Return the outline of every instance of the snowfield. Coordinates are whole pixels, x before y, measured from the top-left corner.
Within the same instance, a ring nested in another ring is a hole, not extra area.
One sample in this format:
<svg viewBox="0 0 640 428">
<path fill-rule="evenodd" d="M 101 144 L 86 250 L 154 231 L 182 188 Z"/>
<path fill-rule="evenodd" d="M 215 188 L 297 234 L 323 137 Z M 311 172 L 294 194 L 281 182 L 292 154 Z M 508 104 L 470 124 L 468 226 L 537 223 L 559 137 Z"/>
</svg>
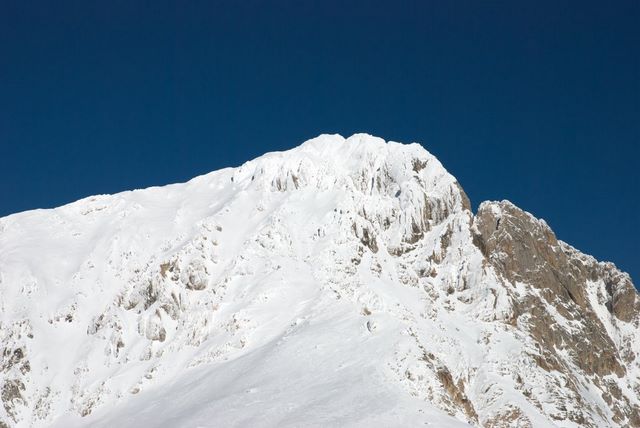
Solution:
<svg viewBox="0 0 640 428">
<path fill-rule="evenodd" d="M 557 240 L 546 224 L 506 202 L 483 203 L 476 216 L 456 179 L 419 144 L 403 145 L 360 134 L 347 138 L 325 134 L 287 152 L 270 153 L 237 167 L 218 170 L 185 183 L 87 198 L 56 209 L 24 212 L 0 219 L 0 427 L 317 427 L 340 426 L 367 427 L 577 427 L 640 426 L 639 300 L 628 277 L 610 264 L 600 263 Z M 567 271 L 541 257 L 570 262 L 570 280 L 557 273 Z M 552 267 L 559 288 L 540 286 Z"/>
</svg>

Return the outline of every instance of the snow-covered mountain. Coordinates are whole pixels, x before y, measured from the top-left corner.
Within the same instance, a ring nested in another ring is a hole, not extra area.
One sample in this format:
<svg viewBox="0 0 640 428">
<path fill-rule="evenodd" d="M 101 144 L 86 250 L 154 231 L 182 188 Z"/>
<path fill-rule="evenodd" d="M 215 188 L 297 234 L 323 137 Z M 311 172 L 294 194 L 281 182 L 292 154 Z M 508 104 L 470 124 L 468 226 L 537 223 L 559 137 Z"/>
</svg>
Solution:
<svg viewBox="0 0 640 428">
<path fill-rule="evenodd" d="M 56 209 L 24 212 L 0 219 L 0 427 L 231 427 L 370 426 L 497 427 L 640 427 L 640 299 L 627 275 L 557 240 L 547 224 L 506 201 L 482 203 L 475 216 L 460 185 L 434 157 L 417 144 L 403 145 L 360 134 L 347 138 L 325 134 L 287 152 L 267 154 L 239 167 L 216 171 L 182 184 L 87 198 Z"/>
</svg>

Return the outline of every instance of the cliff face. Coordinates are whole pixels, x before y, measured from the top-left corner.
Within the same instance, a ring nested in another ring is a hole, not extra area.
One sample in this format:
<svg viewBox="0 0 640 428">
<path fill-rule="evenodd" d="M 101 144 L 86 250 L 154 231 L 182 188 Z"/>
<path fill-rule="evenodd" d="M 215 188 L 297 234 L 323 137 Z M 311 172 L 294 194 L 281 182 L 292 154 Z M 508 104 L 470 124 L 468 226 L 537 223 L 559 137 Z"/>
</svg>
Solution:
<svg viewBox="0 0 640 428">
<path fill-rule="evenodd" d="M 599 389 L 608 409 L 613 412 L 612 421 L 621 425 L 636 426 L 640 423 L 639 409 L 633 402 L 638 393 L 637 379 L 627 374 L 627 367 L 634 371 L 637 366 L 637 330 L 639 323 L 639 300 L 628 276 L 619 272 L 611 263 L 600 263 L 558 240 L 546 224 L 505 201 L 499 203 L 483 203 L 475 219 L 476 243 L 489 263 L 504 280 L 507 288 L 514 284 L 522 283 L 531 288 L 524 294 L 513 298 L 511 324 L 531 337 L 544 353 L 536 359 L 536 364 L 545 370 L 561 373 L 566 381 L 565 386 L 583 410 L 557 414 L 558 419 L 567 418 L 583 426 L 598 426 L 598 422 L 591 419 L 588 414 L 599 410 L 581 397 L 580 388 Z M 622 389 L 616 379 L 629 379 Z"/>
<path fill-rule="evenodd" d="M 422 146 L 388 143 L 365 134 L 347 138 L 323 135 L 288 152 L 267 154 L 240 167 L 218 171 L 182 184 L 90 198 L 53 210 L 27 212 L 0 219 L 0 399 L 0 426 L 106 426 L 143 424 L 147 426 L 241 425 L 264 426 L 411 426 L 428 422 L 443 426 L 521 427 L 640 426 L 640 299 L 628 276 L 609 263 L 601 263 L 558 240 L 547 224 L 507 202 L 484 202 L 475 216 L 460 184 Z"/>
</svg>

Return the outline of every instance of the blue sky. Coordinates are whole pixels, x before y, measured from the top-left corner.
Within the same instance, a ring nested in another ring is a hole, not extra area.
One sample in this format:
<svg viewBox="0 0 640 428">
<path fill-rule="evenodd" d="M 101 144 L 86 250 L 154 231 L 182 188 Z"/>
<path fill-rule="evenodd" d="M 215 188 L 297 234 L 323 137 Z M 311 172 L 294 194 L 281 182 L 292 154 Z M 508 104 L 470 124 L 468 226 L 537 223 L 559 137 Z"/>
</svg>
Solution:
<svg viewBox="0 0 640 428">
<path fill-rule="evenodd" d="M 103 2 L 32 2 L 4 1 L 0 23 L 0 215 L 36 208 L 57 206 L 85 196 L 182 181 L 214 169 L 238 165 L 265 152 L 290 148 L 318 134 L 366 132 L 391 140 L 422 143 L 459 179 L 475 206 L 485 199 L 506 199 L 547 220 L 560 238 L 600 259 L 608 259 L 640 279 L 639 184 L 637 171 L 640 131 L 640 1 L 595 2 L 514 1 L 324 2 L 199 2 L 125 1 Z"/>
</svg>

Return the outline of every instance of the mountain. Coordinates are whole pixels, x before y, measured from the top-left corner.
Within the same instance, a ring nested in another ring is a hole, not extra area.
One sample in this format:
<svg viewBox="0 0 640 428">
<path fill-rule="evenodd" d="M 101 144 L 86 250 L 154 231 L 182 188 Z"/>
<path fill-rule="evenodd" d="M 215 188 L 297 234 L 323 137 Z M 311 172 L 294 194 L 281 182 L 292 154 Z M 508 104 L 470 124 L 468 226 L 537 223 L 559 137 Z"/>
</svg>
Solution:
<svg viewBox="0 0 640 428">
<path fill-rule="evenodd" d="M 55 209 L 24 212 L 0 219 L 0 427 L 195 427 L 214 426 L 297 427 L 301 426 L 568 427 L 640 427 L 640 299 L 629 277 L 612 264 L 599 262 L 557 239 L 546 223 L 506 201 L 482 203 L 475 215 L 461 185 L 419 144 L 404 145 L 361 134 L 346 138 L 325 134 L 286 152 L 266 154 L 237 168 L 222 169 L 181 184 L 87 198 Z"/>
</svg>

